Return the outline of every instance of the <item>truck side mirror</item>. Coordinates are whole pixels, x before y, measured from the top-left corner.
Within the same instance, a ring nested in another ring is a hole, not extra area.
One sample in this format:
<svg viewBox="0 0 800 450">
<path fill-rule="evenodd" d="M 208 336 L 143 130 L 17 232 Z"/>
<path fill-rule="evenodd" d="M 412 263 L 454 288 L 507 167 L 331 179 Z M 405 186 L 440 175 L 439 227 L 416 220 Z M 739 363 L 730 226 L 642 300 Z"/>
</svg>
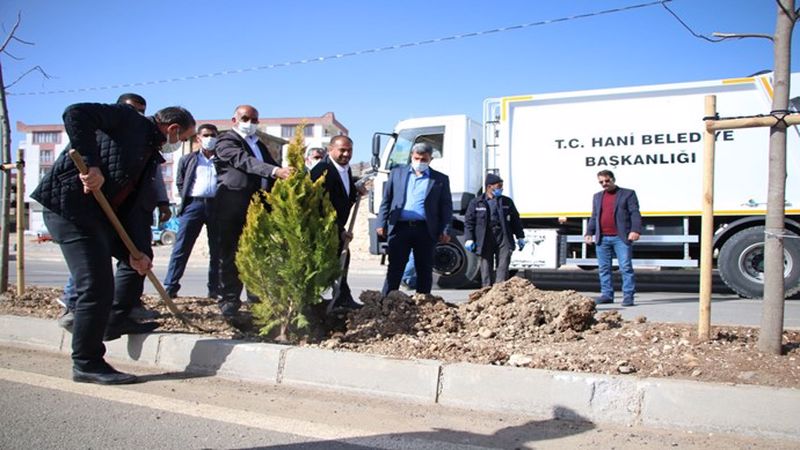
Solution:
<svg viewBox="0 0 800 450">
<path fill-rule="evenodd" d="M 376 133 L 373 135 L 372 142 L 372 148 L 373 162 L 377 159 L 379 158 L 380 153 L 381 133 Z"/>
</svg>

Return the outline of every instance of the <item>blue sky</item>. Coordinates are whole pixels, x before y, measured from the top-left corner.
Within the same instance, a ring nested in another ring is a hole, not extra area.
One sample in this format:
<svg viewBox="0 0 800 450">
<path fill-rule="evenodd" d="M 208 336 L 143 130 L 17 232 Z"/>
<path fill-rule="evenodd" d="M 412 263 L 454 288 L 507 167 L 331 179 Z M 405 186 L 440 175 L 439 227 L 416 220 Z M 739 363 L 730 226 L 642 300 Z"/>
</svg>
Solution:
<svg viewBox="0 0 800 450">
<path fill-rule="evenodd" d="M 464 113 L 480 121 L 482 100 L 489 97 L 747 76 L 773 66 L 772 43 L 765 38 L 711 43 L 694 37 L 659 4 L 623 12 L 486 35 L 320 62 L 203 79 L 87 92 L 10 96 L 8 101 L 12 130 L 17 120 L 30 124 L 59 123 L 64 106 L 81 101 L 112 102 L 123 91 L 134 91 L 147 97 L 149 111 L 177 103 L 191 110 L 197 119 L 228 119 L 236 104 L 253 103 L 264 117 L 319 116 L 330 110 L 349 130 L 355 142 L 355 160 L 367 160 L 373 131 L 390 131 L 398 120 L 421 116 Z M 285 62 L 541 21 L 645 3 L 651 0 L 498 0 L 491 2 L 472 0 L 383 0 L 222 2 L 218 1 L 81 1 L 5 0 L 0 3 L 0 21 L 7 33 L 20 10 L 23 17 L 17 36 L 36 45 L 11 44 L 8 49 L 23 62 L 1 55 L 6 85 L 37 64 L 55 78 L 51 80 L 32 73 L 10 89 L 11 93 L 68 90 L 166 79 Z M 773 0 L 674 0 L 667 5 L 698 33 L 729 32 L 773 34 L 777 7 Z M 797 31 L 793 40 L 796 56 L 800 51 Z M 21 135 L 14 133 L 14 148 Z M 791 61 L 797 71 L 798 56 Z"/>
</svg>

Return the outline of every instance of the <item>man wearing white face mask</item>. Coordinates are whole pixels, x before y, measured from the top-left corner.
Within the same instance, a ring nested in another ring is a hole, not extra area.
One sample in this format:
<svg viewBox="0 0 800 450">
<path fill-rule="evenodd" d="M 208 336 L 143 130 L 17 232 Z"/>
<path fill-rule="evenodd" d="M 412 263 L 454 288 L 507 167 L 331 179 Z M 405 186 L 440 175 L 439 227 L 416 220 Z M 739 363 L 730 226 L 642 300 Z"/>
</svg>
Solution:
<svg viewBox="0 0 800 450">
<path fill-rule="evenodd" d="M 102 384 L 123 384 L 135 382 L 136 376 L 118 372 L 104 360 L 105 348 L 102 341 L 118 339 L 122 334 L 138 334 L 150 332 L 157 328 L 158 323 L 137 323 L 128 317 L 132 300 L 141 296 L 143 275 L 152 267 L 150 248 L 152 217 L 142 211 L 153 212 L 157 199 L 153 182 L 158 165 L 164 161 L 159 151 L 169 151 L 194 134 L 195 120 L 187 110 L 179 107 L 164 108 L 151 117 L 145 117 L 129 106 L 83 103 L 70 106 L 63 112 L 64 126 L 72 147 L 79 152 L 89 169 L 87 174 L 80 174 L 66 151 L 62 152 L 30 196 L 46 207 L 43 220 L 60 248 L 75 282 L 78 295 L 75 307 L 72 340 L 73 381 Z M 146 254 L 136 259 L 128 252 L 98 204 L 90 194 L 94 191 L 102 191 L 136 247 Z M 118 260 L 116 274 L 112 272 L 112 257 Z"/>
<path fill-rule="evenodd" d="M 211 124 L 202 124 L 197 128 L 196 141 L 200 149 L 183 156 L 179 161 L 176 182 L 181 198 L 181 204 L 178 210 L 180 222 L 176 240 L 174 244 L 164 284 L 167 293 L 173 298 L 177 296 L 181 286 L 180 282 L 197 238 L 205 224 L 209 248 L 208 297 L 216 299 L 219 295 L 219 260 L 217 222 L 214 213 L 214 199 L 217 189 L 217 177 L 214 165 L 216 143 L 218 132 L 217 127 Z"/>
<path fill-rule="evenodd" d="M 446 175 L 430 168 L 433 150 L 429 143 L 417 143 L 412 148 L 409 165 L 401 166 L 393 169 L 384 187 L 383 197 L 377 219 L 378 227 L 376 231 L 378 235 L 387 238 L 389 263 L 382 293 L 385 297 L 390 292 L 399 288 L 410 251 L 413 251 L 417 277 L 416 292 L 426 294 L 431 293 L 434 250 L 437 242 L 444 244 L 449 243 L 452 218 L 452 202 L 449 179 Z"/>
<path fill-rule="evenodd" d="M 276 178 L 287 179 L 295 169 L 291 167 L 279 167 L 257 135 L 259 112 L 251 105 L 241 105 L 236 108 L 232 121 L 232 129 L 220 135 L 216 145 L 216 157 L 214 161 L 217 173 L 217 188 L 215 207 L 219 235 L 220 269 L 220 308 L 223 316 L 230 317 L 235 315 L 241 305 L 240 298 L 243 287 L 235 263 L 235 255 L 238 248 L 238 241 L 243 229 L 250 200 L 259 189 L 270 190 Z"/>
</svg>

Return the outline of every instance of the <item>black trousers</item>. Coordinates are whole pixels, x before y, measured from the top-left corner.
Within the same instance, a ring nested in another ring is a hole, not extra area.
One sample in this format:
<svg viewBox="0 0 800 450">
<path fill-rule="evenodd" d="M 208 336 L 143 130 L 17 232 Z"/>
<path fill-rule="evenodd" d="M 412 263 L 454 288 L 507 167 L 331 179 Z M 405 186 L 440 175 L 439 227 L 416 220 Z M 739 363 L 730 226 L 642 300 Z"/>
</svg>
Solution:
<svg viewBox="0 0 800 450">
<path fill-rule="evenodd" d="M 105 347 L 103 343 L 103 335 L 107 326 L 117 326 L 127 317 L 134 303 L 140 299 L 143 289 L 144 276 L 138 274 L 129 264 L 129 253 L 108 220 L 100 220 L 88 225 L 77 225 L 45 209 L 44 221 L 54 240 L 59 245 L 75 283 L 78 297 L 75 306 L 72 339 L 72 357 L 74 367 L 82 371 L 101 372 L 110 367 L 104 362 Z M 128 234 L 150 232 L 150 224 L 143 213 L 139 219 L 124 221 Z M 152 248 L 148 246 L 140 249 L 152 259 Z M 112 257 L 118 260 L 116 274 L 112 272 Z"/>
<path fill-rule="evenodd" d="M 493 285 L 497 281 L 501 282 L 508 280 L 508 275 L 510 262 L 513 251 L 513 244 L 508 242 L 503 235 L 502 231 L 495 232 L 488 230 L 481 248 L 480 266 L 482 285 L 484 287 Z"/>
<path fill-rule="evenodd" d="M 404 270 L 408 260 L 410 251 L 413 251 L 414 258 L 417 275 L 417 293 L 430 294 L 432 287 L 432 276 L 434 256 L 434 250 L 436 243 L 430 236 L 425 222 L 421 221 L 414 222 L 399 222 L 393 227 L 392 232 L 388 239 L 388 251 L 389 263 L 382 293 L 385 297 L 389 292 L 399 289 Z"/>
<path fill-rule="evenodd" d="M 243 288 L 243 284 L 239 278 L 238 270 L 235 263 L 235 258 L 241 233 L 246 222 L 246 216 L 251 196 L 245 191 L 231 191 L 220 185 L 216 194 L 214 207 L 217 223 L 219 262 L 219 290 L 221 302 L 239 302 Z"/>
</svg>

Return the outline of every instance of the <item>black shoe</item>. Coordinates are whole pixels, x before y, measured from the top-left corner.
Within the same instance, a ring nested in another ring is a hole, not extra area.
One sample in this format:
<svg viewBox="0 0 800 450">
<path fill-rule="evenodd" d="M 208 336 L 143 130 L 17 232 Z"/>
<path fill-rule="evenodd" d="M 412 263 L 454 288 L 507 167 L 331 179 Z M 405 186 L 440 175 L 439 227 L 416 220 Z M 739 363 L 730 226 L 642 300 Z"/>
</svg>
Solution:
<svg viewBox="0 0 800 450">
<path fill-rule="evenodd" d="M 333 306 L 333 309 L 339 309 L 341 308 L 346 309 L 355 310 L 363 308 L 363 304 L 357 302 L 351 298 L 344 300 L 336 300 Z"/>
<path fill-rule="evenodd" d="M 131 319 L 137 321 L 143 321 L 158 319 L 161 315 L 157 310 L 148 309 L 143 306 L 134 306 L 127 317 Z"/>
<path fill-rule="evenodd" d="M 224 317 L 228 318 L 236 316 L 236 315 L 239 310 L 241 306 L 241 302 L 237 301 L 223 301 L 219 303 L 220 310 L 223 316 Z"/>
<path fill-rule="evenodd" d="M 219 292 L 213 291 L 209 291 L 207 294 L 207 298 L 215 300 L 221 300 L 222 296 Z"/>
<path fill-rule="evenodd" d="M 138 382 L 140 380 L 135 375 L 123 373 L 112 369 L 106 372 L 86 372 L 73 368 L 73 381 L 77 382 L 98 384 L 105 385 L 111 385 L 130 384 Z"/>
<path fill-rule="evenodd" d="M 159 327 L 161 325 L 156 322 L 136 322 L 126 317 L 119 325 L 107 327 L 104 334 L 103 341 L 110 341 L 118 339 L 124 334 L 145 334 L 150 333 Z"/>
</svg>

